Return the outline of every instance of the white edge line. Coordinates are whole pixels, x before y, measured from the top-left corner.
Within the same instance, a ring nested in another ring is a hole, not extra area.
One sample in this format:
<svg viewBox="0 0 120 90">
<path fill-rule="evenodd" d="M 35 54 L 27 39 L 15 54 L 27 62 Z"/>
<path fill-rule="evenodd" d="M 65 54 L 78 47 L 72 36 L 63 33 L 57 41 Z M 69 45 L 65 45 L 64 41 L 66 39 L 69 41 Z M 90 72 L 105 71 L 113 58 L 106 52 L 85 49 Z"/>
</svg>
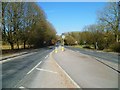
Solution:
<svg viewBox="0 0 120 90">
<path fill-rule="evenodd" d="M 27 74 L 30 74 L 36 67 L 42 63 L 42 61 L 40 61 L 35 67 L 30 70 Z"/>
<path fill-rule="evenodd" d="M 109 66 L 111 66 L 108 68 L 112 67 L 113 68 L 117 70 L 119 69 L 117 69 L 105 62 L 104 61 L 103 59 L 93 56 L 89 55 L 79 52 L 79 53 L 92 58 L 98 60 L 98 63 L 100 61 L 101 62 Z M 73 51 L 73 50 L 71 51 L 76 52 L 78 51 Z M 110 62 L 109 60 L 108 62 Z M 70 50 L 70 49 L 69 48 L 69 50 Z"/>
<path fill-rule="evenodd" d="M 77 88 L 80 88 L 80 86 L 68 75 L 66 71 L 65 73 L 65 69 L 64 71 L 61 66 L 57 64 L 59 63 L 55 62 L 57 65 L 66 75 L 73 83 L 76 87 L 77 85 Z"/>
<path fill-rule="evenodd" d="M 3 60 L 0 61 L 1 62 L 3 63 L 14 60 L 17 58 L 21 58 L 34 54 L 38 52 L 32 52 L 34 53 L 29 53 L 21 55 L 19 53 L 19 56 L 11 57 L 7 59 Z"/>
<path fill-rule="evenodd" d="M 50 70 L 48 70 L 38 68 L 36 68 L 37 70 L 44 71 L 52 73 L 58 73 Z"/>
</svg>

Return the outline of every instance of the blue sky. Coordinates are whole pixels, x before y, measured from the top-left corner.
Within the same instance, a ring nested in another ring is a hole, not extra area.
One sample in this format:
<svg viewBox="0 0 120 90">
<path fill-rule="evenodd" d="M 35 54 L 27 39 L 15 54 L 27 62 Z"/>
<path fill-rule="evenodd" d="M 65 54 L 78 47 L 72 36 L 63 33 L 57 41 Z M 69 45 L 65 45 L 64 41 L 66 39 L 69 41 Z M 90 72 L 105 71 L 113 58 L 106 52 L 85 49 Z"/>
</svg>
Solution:
<svg viewBox="0 0 120 90">
<path fill-rule="evenodd" d="M 71 2 L 39 2 L 38 4 L 44 11 L 49 22 L 51 22 L 55 28 L 57 32 L 57 34 L 60 34 L 66 32 L 77 31 L 81 31 L 84 26 L 87 25 L 93 24 L 96 23 L 97 17 L 96 12 L 97 14 L 97 11 L 102 9 L 106 4 L 105 2 L 73 2 L 75 3 Z"/>
</svg>

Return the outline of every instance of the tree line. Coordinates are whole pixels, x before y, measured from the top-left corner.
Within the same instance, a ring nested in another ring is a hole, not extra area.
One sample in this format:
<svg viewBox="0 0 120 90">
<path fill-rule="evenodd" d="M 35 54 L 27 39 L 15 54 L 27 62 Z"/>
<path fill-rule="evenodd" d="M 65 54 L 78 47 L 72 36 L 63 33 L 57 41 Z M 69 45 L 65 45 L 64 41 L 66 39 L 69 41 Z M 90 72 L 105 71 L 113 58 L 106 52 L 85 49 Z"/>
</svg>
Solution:
<svg viewBox="0 0 120 90">
<path fill-rule="evenodd" d="M 101 50 L 106 49 L 120 52 L 120 29 L 119 31 L 120 27 L 120 16 L 119 18 L 120 13 L 120 9 L 119 9 L 120 7 L 117 2 L 110 2 L 112 3 L 108 3 L 103 9 L 103 10 L 98 11 L 97 14 L 97 22 L 96 24 L 88 25 L 83 28 L 81 32 L 69 32 L 65 34 L 66 36 L 65 41 L 67 45 L 77 45 L 75 44 L 83 45 L 87 45 L 87 47 L 93 46 L 96 50 L 97 49 Z M 77 40 L 77 44 L 76 42 Z"/>
<path fill-rule="evenodd" d="M 2 44 L 9 44 L 11 47 L 11 49 L 14 49 L 14 45 L 17 45 L 18 50 L 20 47 L 20 45 L 23 45 L 25 49 L 27 44 L 30 47 L 41 47 L 46 46 L 52 44 L 56 41 L 56 31 L 55 29 L 49 21 L 47 21 L 44 11 L 42 10 L 40 6 L 39 7 L 36 3 L 30 2 L 2 2 Z"/>
</svg>

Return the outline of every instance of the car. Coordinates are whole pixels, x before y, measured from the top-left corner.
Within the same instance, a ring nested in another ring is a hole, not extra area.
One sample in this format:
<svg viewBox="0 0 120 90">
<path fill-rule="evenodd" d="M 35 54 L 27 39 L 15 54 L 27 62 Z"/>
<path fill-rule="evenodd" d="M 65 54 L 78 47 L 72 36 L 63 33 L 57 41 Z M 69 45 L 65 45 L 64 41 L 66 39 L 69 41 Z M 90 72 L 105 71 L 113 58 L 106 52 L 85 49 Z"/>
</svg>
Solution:
<svg viewBox="0 0 120 90">
<path fill-rule="evenodd" d="M 55 47 L 53 46 L 48 46 L 49 49 L 53 49 Z"/>
</svg>

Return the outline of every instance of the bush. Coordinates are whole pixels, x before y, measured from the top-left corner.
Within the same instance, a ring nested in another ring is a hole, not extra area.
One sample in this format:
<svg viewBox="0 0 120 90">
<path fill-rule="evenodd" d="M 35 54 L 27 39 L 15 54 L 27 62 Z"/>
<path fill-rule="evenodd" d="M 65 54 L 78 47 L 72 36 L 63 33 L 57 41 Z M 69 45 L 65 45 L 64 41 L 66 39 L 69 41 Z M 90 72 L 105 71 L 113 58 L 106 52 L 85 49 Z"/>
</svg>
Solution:
<svg viewBox="0 0 120 90">
<path fill-rule="evenodd" d="M 109 48 L 116 52 L 120 52 L 120 41 L 119 43 L 115 43 L 111 45 L 110 46 Z"/>
<path fill-rule="evenodd" d="M 88 45 L 84 45 L 86 46 L 83 46 L 83 48 L 91 49 L 92 48 Z"/>
</svg>

